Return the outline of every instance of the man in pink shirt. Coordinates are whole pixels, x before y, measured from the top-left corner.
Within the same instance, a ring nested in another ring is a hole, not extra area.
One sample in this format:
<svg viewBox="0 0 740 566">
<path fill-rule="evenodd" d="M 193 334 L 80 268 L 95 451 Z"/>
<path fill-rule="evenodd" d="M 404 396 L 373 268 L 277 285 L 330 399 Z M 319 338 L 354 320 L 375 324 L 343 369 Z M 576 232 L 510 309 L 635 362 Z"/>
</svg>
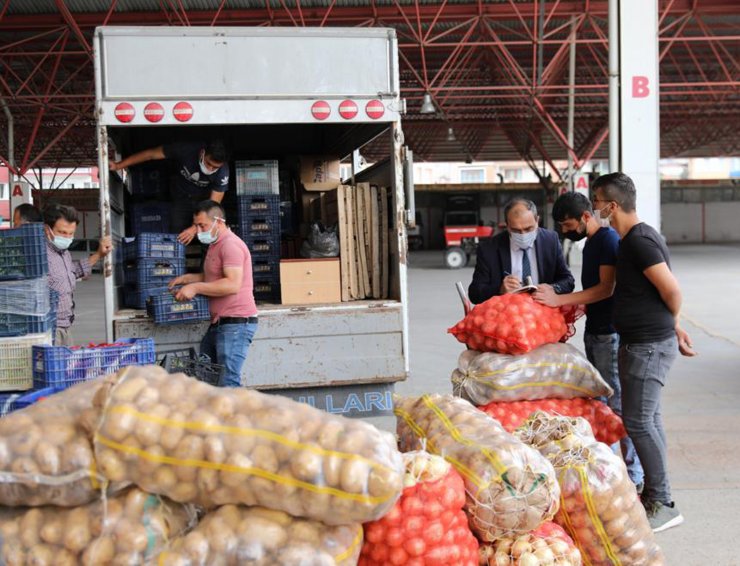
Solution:
<svg viewBox="0 0 740 566">
<path fill-rule="evenodd" d="M 181 285 L 175 296 L 178 301 L 189 301 L 196 295 L 203 295 L 209 298 L 211 324 L 201 343 L 201 353 L 209 356 L 212 361 L 226 367 L 220 386 L 241 387 L 241 371 L 258 325 L 257 310 L 254 299 L 251 255 L 245 243 L 231 231 L 225 222 L 225 213 L 220 204 L 207 199 L 197 205 L 194 212 L 194 226 L 198 229 L 197 236 L 201 243 L 209 246 L 206 254 L 203 273 L 183 275 L 171 281 L 170 288 Z"/>
</svg>

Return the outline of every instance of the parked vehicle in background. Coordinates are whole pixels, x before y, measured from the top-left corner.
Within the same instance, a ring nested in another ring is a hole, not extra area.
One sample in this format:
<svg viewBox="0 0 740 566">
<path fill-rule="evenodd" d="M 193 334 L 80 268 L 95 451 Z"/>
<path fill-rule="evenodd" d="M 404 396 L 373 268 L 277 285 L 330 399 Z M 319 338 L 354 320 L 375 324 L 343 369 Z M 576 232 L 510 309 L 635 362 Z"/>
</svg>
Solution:
<svg viewBox="0 0 740 566">
<path fill-rule="evenodd" d="M 443 223 L 445 242 L 445 266 L 451 269 L 458 269 L 467 266 L 471 257 L 475 252 L 478 242 L 482 239 L 491 237 L 495 229 L 491 226 L 484 226 L 480 218 L 480 214 L 477 195 L 455 195 L 449 197 Z"/>
</svg>

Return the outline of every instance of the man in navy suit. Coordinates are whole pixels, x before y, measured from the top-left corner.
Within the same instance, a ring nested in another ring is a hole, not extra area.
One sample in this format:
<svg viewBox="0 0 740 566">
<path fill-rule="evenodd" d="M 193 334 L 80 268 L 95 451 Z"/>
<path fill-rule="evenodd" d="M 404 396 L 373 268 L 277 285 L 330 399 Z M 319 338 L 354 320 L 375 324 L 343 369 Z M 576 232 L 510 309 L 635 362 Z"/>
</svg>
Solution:
<svg viewBox="0 0 740 566">
<path fill-rule="evenodd" d="M 468 291 L 470 300 L 477 305 L 494 296 L 510 293 L 518 289 L 531 277 L 534 284 L 539 286 L 548 285 L 558 294 L 572 292 L 575 286 L 573 277 L 565 262 L 558 236 L 554 231 L 537 227 L 539 219 L 536 205 L 528 199 L 515 198 L 506 205 L 504 210 L 507 227 L 507 231 L 478 244 L 477 262 L 472 281 Z"/>
</svg>

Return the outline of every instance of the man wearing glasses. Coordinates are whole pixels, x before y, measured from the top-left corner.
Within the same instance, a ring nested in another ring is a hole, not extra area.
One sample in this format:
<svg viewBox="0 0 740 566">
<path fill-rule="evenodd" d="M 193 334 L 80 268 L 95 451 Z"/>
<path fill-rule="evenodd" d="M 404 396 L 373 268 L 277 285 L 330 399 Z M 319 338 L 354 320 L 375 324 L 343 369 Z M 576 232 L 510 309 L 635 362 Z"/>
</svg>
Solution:
<svg viewBox="0 0 740 566">
<path fill-rule="evenodd" d="M 678 324 L 683 295 L 670 267 L 670 254 L 662 237 L 654 228 L 640 221 L 636 211 L 636 191 L 633 181 L 624 173 L 613 173 L 598 178 L 593 184 L 594 206 L 601 218 L 609 221 L 621 237 L 616 266 L 616 284 L 614 296 L 614 325 L 620 337 L 618 366 L 622 392 L 622 407 L 624 424 L 635 446 L 645 474 L 642 499 L 653 531 L 659 532 L 681 524 L 684 519 L 672 499 L 667 466 L 667 447 L 661 412 L 661 396 L 669 371 L 679 351 L 684 356 L 696 356 L 689 336 Z"/>
<path fill-rule="evenodd" d="M 604 203 L 594 201 L 593 206 L 590 200 L 580 193 L 569 192 L 560 196 L 553 205 L 552 216 L 565 238 L 574 242 L 586 239 L 583 255 L 581 279 L 583 291 L 559 295 L 547 287 L 540 288 L 534 295 L 535 300 L 548 306 L 555 307 L 574 305 L 586 305 L 586 320 L 584 343 L 587 357 L 614 391 L 612 397 L 601 399 L 618 415 L 622 415 L 621 390 L 618 367 L 619 337 L 613 323 L 613 300 L 616 266 L 620 239 L 618 233 L 610 227 L 608 221 L 601 220 L 599 209 Z M 644 474 L 631 439 L 627 436 L 621 442 L 621 450 L 630 478 L 640 493 L 644 485 Z"/>
</svg>

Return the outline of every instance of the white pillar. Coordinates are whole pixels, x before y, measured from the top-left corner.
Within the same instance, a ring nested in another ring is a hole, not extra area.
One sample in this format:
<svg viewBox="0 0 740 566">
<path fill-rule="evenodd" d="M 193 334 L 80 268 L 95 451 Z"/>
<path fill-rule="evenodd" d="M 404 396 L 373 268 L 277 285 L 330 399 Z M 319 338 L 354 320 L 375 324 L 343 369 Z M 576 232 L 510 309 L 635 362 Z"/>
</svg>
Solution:
<svg viewBox="0 0 740 566">
<path fill-rule="evenodd" d="M 659 150 L 660 144 L 659 121 L 658 29 L 658 0 L 620 0 L 619 20 L 620 24 L 620 136 L 621 170 L 634 180 L 637 191 L 637 212 L 642 220 L 660 230 L 660 203 Z"/>
</svg>

